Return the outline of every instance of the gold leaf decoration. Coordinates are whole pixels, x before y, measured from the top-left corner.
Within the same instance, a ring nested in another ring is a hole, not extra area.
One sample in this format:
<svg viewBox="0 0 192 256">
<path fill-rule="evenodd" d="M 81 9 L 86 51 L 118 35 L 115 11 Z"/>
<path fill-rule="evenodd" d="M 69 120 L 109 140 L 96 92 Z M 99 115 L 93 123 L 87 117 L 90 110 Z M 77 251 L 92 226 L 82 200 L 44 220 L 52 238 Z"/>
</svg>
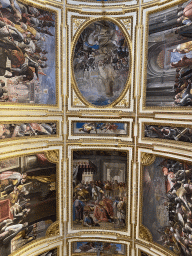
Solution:
<svg viewBox="0 0 192 256">
<path fill-rule="evenodd" d="M 85 19 L 74 17 L 76 18 L 72 18 L 72 32 L 73 36 L 74 36 L 76 32 L 79 28 L 87 19 Z"/>
<path fill-rule="evenodd" d="M 54 236 L 59 235 L 60 231 L 59 233 L 59 222 L 57 221 L 55 222 L 51 225 L 49 227 L 46 232 L 46 236 Z"/>
<path fill-rule="evenodd" d="M 74 18 L 73 21 L 74 28 L 76 31 L 85 20 L 84 19 L 80 19 Z"/>
<path fill-rule="evenodd" d="M 50 151 L 45 151 L 45 155 L 48 161 L 54 163 L 58 163 L 59 161 L 59 151 L 57 150 L 52 150 Z"/>
<path fill-rule="evenodd" d="M 152 236 L 150 232 L 147 228 L 142 225 L 141 224 L 139 231 L 139 237 L 144 240 L 151 242 L 153 241 L 153 240 Z"/>
<path fill-rule="evenodd" d="M 74 90 L 73 93 L 73 106 L 85 106 L 76 94 Z"/>
<path fill-rule="evenodd" d="M 156 157 L 154 154 L 151 154 L 143 152 L 142 151 L 141 160 L 142 165 L 146 165 L 144 166 L 149 165 L 150 165 L 155 161 Z"/>
<path fill-rule="evenodd" d="M 130 36 L 132 36 L 132 22 L 130 18 L 126 18 L 128 19 L 121 19 L 121 21 L 125 27 Z"/>
<path fill-rule="evenodd" d="M 123 108 L 129 107 L 129 100 L 128 99 L 129 95 L 129 91 L 128 89 L 128 93 L 126 93 L 125 97 L 115 106 L 118 107 L 125 107 Z"/>
</svg>

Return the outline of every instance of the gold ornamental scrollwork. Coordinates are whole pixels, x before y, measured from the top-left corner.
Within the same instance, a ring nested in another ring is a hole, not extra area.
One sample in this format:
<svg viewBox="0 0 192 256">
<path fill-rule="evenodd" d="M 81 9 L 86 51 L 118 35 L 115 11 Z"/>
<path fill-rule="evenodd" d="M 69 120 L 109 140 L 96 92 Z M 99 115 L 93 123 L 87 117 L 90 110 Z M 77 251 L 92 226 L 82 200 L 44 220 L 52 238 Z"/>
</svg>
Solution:
<svg viewBox="0 0 192 256">
<path fill-rule="evenodd" d="M 81 107 L 79 106 L 84 107 L 87 106 L 81 101 L 73 89 L 73 96 L 72 101 L 72 105 L 76 107 Z"/>
<path fill-rule="evenodd" d="M 83 231 L 83 235 L 88 235 L 92 236 L 93 235 L 100 235 L 105 236 L 107 235 L 105 231 L 98 231 L 94 230 L 96 231 Z M 118 241 L 123 240 L 125 240 L 130 241 L 130 237 L 126 236 L 128 235 L 119 234 L 115 232 L 110 232 L 110 235 L 116 236 Z M 78 232 L 76 232 L 75 234 L 71 233 L 73 234 L 68 234 L 68 238 L 81 237 L 82 235 L 82 231 Z M 102 237 L 100 238 L 105 238 L 103 237 Z"/>
<path fill-rule="evenodd" d="M 151 154 L 143 152 L 142 151 L 141 160 L 142 165 L 147 166 L 147 165 L 151 165 L 155 161 L 156 157 L 154 154 Z"/>
<path fill-rule="evenodd" d="M 55 222 L 51 225 L 50 226 L 47 230 L 46 232 L 46 236 L 55 236 L 60 234 L 59 229 L 59 222 L 57 221 Z"/>
<path fill-rule="evenodd" d="M 139 229 L 139 236 L 140 238 L 149 242 L 153 242 L 153 239 L 151 234 L 147 228 L 142 225 L 141 225 Z"/>
<path fill-rule="evenodd" d="M 72 35 L 74 39 L 74 36 L 77 31 L 84 22 L 88 20 L 88 18 L 76 17 L 78 16 L 72 18 Z"/>
<path fill-rule="evenodd" d="M 122 24 L 123 24 L 130 36 L 132 39 L 132 18 L 122 18 L 124 19 L 119 19 Z"/>
<path fill-rule="evenodd" d="M 73 29 L 74 24 L 73 20 L 76 19 L 84 20 L 84 21 L 76 31 L 77 32 L 72 31 L 73 40 L 71 50 L 72 55 L 71 56 L 71 62 L 70 64 L 72 73 L 71 78 L 71 86 L 74 90 L 72 92 L 72 106 L 75 107 L 88 107 L 95 108 L 96 106 L 85 99 L 81 93 L 76 82 L 76 81 L 73 68 L 73 60 L 75 48 L 78 39 L 82 32 L 86 27 L 92 23 L 97 22 L 95 21 L 105 20 L 109 21 L 117 25 L 122 31 L 124 35 L 129 49 L 130 57 L 130 68 L 128 74 L 127 80 L 125 84 L 124 88 L 121 94 L 112 102 L 106 106 L 98 106 L 97 104 L 97 107 L 102 108 L 110 108 L 114 106 L 117 107 L 122 107 L 127 108 L 129 107 L 129 103 L 130 95 L 129 88 L 131 84 L 131 79 L 132 71 L 131 73 L 133 63 L 132 54 L 132 44 L 131 37 L 127 31 L 125 27 L 120 20 L 121 19 L 116 18 L 106 17 L 104 16 L 96 18 L 87 18 L 87 19 L 83 17 L 73 16 L 71 20 Z M 75 22 L 78 24 L 74 26 L 76 26 L 81 23 Z M 131 21 L 132 22 L 131 18 L 129 18 Z"/>
<path fill-rule="evenodd" d="M 125 96 L 115 107 L 122 107 L 126 108 L 129 107 L 129 89 L 128 92 Z"/>
<path fill-rule="evenodd" d="M 45 155 L 48 161 L 54 163 L 58 163 L 59 161 L 59 150 L 53 150 L 49 151 L 45 151 Z"/>
</svg>

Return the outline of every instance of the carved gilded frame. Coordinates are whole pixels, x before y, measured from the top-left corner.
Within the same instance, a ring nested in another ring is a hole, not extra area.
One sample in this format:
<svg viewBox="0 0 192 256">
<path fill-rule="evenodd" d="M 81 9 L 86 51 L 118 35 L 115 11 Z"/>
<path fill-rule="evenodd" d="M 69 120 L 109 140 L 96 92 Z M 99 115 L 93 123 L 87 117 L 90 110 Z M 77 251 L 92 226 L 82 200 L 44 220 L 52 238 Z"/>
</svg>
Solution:
<svg viewBox="0 0 192 256">
<path fill-rule="evenodd" d="M 135 51 L 135 39 L 136 9 L 128 12 L 122 16 L 123 12 L 112 12 L 108 11 L 103 16 L 103 13 L 91 12 L 76 10 L 72 8 L 66 8 L 66 17 L 68 41 L 67 60 L 67 85 L 68 83 L 67 92 L 67 98 L 68 108 L 69 114 L 78 109 L 78 113 L 93 111 L 94 110 L 99 112 L 107 112 L 113 108 L 119 112 L 124 111 L 131 111 L 133 107 L 132 102 L 132 98 L 134 79 L 134 65 L 135 61 L 133 56 Z M 73 73 L 72 61 L 73 51 L 77 40 L 83 29 L 88 25 L 93 22 L 101 19 L 105 19 L 111 21 L 119 26 L 125 35 L 128 42 L 129 47 L 132 52 L 130 61 L 131 65 L 130 73 L 128 79 L 127 84 L 124 89 L 123 93 L 113 102 L 109 105 L 105 107 L 101 106 L 98 107 L 91 104 L 85 100 L 79 92 L 79 90 L 76 85 L 75 79 Z M 76 32 L 80 25 L 81 29 Z"/>
<path fill-rule="evenodd" d="M 98 2 L 90 0 L 77 1 L 73 0 L 36 0 L 32 2 L 28 0 L 21 0 L 25 3 L 32 4 L 37 7 L 54 11 L 57 16 L 57 37 L 56 41 L 57 47 L 56 53 L 57 77 L 57 105 L 52 105 L 1 104 L 0 123 L 15 123 L 36 121 L 46 122 L 55 121 L 58 125 L 57 136 L 47 136 L 24 138 L 17 138 L 13 140 L 0 140 L 0 159 L 47 151 L 59 151 L 58 174 L 58 220 L 47 232 L 47 236 L 28 245 L 13 253 L 14 256 L 27 255 L 35 256 L 57 247 L 58 256 L 63 255 L 67 256 L 72 254 L 71 248 L 72 242 L 92 240 L 110 241 L 115 243 L 123 243 L 127 245 L 127 255 L 135 255 L 140 256 L 142 250 L 149 255 L 174 255 L 158 245 L 153 243 L 150 234 L 141 224 L 142 170 L 142 163 L 145 154 L 149 154 L 183 160 L 191 162 L 192 152 L 190 144 L 179 142 L 147 139 L 143 137 L 144 123 L 157 124 L 165 123 L 170 124 L 192 126 L 191 119 L 192 110 L 184 108 L 148 108 L 144 107 L 145 97 L 145 89 L 147 45 L 147 30 L 148 24 L 146 20 L 148 13 L 159 11 L 182 2 L 178 0 L 135 0 L 107 2 Z M 128 155 L 128 216 L 127 232 L 107 230 L 86 229 L 74 230 L 70 219 L 72 197 L 70 188 L 71 180 L 72 152 L 76 150 L 94 150 L 104 150 L 126 151 Z M 124 93 L 115 103 L 104 108 L 92 106 L 84 102 L 72 85 L 71 56 L 76 40 L 84 27 L 93 21 L 104 17 L 115 22 L 125 33 L 132 49 L 132 64 L 130 78 Z M 96 121 L 127 122 L 129 129 L 129 136 L 114 137 L 108 136 L 85 135 L 77 136 L 72 133 L 72 124 L 77 121 L 87 121 L 89 120 Z M 149 160 L 154 158 L 149 156 Z"/>
<path fill-rule="evenodd" d="M 131 233 L 131 227 L 130 222 L 131 216 L 129 210 L 131 207 L 131 171 L 130 173 L 132 162 L 131 164 L 132 158 L 132 148 L 130 147 L 121 147 L 121 149 L 116 148 L 109 144 L 110 145 L 105 145 L 105 147 L 102 146 L 104 145 L 91 146 L 90 144 L 79 146 L 81 145 L 68 145 L 68 149 L 67 153 L 68 157 L 68 166 L 67 189 L 68 193 L 67 194 L 66 200 L 67 205 L 66 206 L 67 214 L 68 230 L 71 235 L 74 236 L 74 234 L 79 235 L 84 234 L 88 234 L 92 235 L 97 233 L 103 236 L 104 237 L 110 235 L 116 235 L 120 237 L 129 237 Z M 73 217 L 72 210 L 73 199 L 72 178 L 73 154 L 73 151 L 78 151 L 84 150 L 88 150 L 115 151 L 127 152 L 127 202 L 126 200 L 127 205 L 126 229 L 125 229 L 121 231 L 109 229 L 110 230 L 104 230 L 97 228 L 85 229 L 87 228 L 75 229 L 73 226 L 72 215 Z"/>
<path fill-rule="evenodd" d="M 136 198 L 137 204 L 137 224 L 135 233 L 136 237 L 139 241 L 137 247 L 138 248 L 143 248 L 145 252 L 149 253 L 151 254 L 148 255 L 154 255 L 150 253 L 154 253 L 160 253 L 156 255 L 160 255 L 162 252 L 163 254 L 164 255 L 178 255 L 161 245 L 153 241 L 152 235 L 150 231 L 142 224 L 142 218 L 143 196 L 143 169 L 145 165 L 150 165 L 155 161 L 156 157 L 160 157 L 170 159 L 181 161 L 190 162 L 191 164 L 192 160 L 191 158 L 192 154 L 190 153 L 186 153 L 185 155 L 183 150 L 181 154 L 177 154 L 175 150 L 170 147 L 165 148 L 162 146 L 154 146 L 154 148 L 153 149 L 147 148 L 146 149 L 138 148 L 138 157 L 140 160 L 138 163 L 138 170 L 139 170 L 137 178 L 138 188 L 139 193 L 137 199 Z"/>
</svg>

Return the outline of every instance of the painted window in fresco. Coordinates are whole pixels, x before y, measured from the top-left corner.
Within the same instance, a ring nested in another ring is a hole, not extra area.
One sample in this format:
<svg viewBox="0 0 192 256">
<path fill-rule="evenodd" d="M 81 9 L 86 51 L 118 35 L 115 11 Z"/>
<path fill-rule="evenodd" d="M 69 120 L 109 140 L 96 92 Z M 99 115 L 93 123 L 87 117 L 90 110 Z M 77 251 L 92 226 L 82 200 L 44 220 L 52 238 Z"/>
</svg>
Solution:
<svg viewBox="0 0 192 256">
<path fill-rule="evenodd" d="M 42 254 L 38 255 L 41 256 L 57 256 L 57 249 L 52 249 L 54 250 L 51 250 Z"/>
<path fill-rule="evenodd" d="M 154 138 L 155 138 L 178 141 L 189 142 L 191 143 L 192 141 L 192 130 L 191 128 L 183 127 L 168 126 L 156 125 L 145 125 L 145 137 Z"/>
<path fill-rule="evenodd" d="M 143 210 L 142 214 L 143 218 L 143 223 L 150 231 L 155 242 L 160 244 L 178 255 L 192 255 L 191 239 L 192 233 L 192 223 L 191 219 L 192 213 L 192 203 L 191 199 L 192 191 L 192 163 L 182 162 L 175 160 L 158 157 L 152 165 L 143 167 Z"/>
<path fill-rule="evenodd" d="M 77 253 L 93 253 L 93 255 L 114 255 L 126 255 L 126 249 L 125 245 L 121 244 L 112 243 L 104 242 L 95 242 L 92 241 L 88 242 L 77 242 L 73 243 L 73 251 L 74 255 Z"/>
<path fill-rule="evenodd" d="M 108 135 L 112 134 L 113 135 L 120 135 L 127 134 L 127 124 L 125 123 L 117 123 L 101 122 L 103 123 L 95 122 L 87 122 L 89 123 L 81 122 L 75 122 L 74 125 L 74 134 L 87 134 Z"/>
<path fill-rule="evenodd" d="M 99 151 L 91 151 L 74 151 L 73 154 L 73 225 L 75 229 L 82 228 L 93 228 L 104 229 L 123 230 L 126 228 L 127 200 L 127 152 Z"/>
<path fill-rule="evenodd" d="M 18 249 L 34 240 L 45 236 L 47 228 L 54 222 L 56 221 L 56 165 L 49 162 L 43 153 L 42 154 L 30 155 L 0 161 L 0 255 L 6 256 Z"/>
<path fill-rule="evenodd" d="M 87 26 L 80 35 L 75 47 L 73 61 L 74 73 L 77 86 L 83 97 L 90 103 L 97 106 L 104 106 L 108 105 L 117 99 L 120 95 L 125 87 L 128 77 L 130 61 L 129 60 L 129 48 L 125 37 L 121 29 L 115 24 L 106 20 L 99 20 L 101 21 L 94 22 Z"/>
<path fill-rule="evenodd" d="M 0 0 L 0 57 L 1 61 L 0 68 L 0 102 L 8 102 L 46 104 L 56 104 L 56 93 L 55 70 L 55 14 L 49 11 L 43 10 L 23 3 L 16 0 Z"/>
<path fill-rule="evenodd" d="M 174 107 L 185 106 L 192 106 L 192 92 L 191 90 L 192 70 L 191 66 L 192 64 L 192 5 L 191 1 L 186 2 L 168 9 L 149 15 L 149 24 L 148 47 L 147 81 L 146 100 L 146 106 Z"/>
<path fill-rule="evenodd" d="M 48 135 L 52 135 L 56 134 L 56 123 L 24 123 L 20 124 L 0 124 L 0 139 L 13 138 L 18 137 L 33 136 Z"/>
</svg>

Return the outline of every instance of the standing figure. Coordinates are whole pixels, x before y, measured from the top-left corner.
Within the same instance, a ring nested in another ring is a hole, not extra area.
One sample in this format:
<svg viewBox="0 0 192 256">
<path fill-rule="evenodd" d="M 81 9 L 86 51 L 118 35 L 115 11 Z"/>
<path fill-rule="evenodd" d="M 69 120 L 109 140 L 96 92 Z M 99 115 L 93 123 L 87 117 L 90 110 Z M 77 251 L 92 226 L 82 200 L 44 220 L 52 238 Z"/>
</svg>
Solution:
<svg viewBox="0 0 192 256">
<path fill-rule="evenodd" d="M 120 198 L 120 200 L 118 204 L 117 205 L 117 217 L 119 221 L 119 226 L 125 226 L 126 210 L 126 205 L 125 200 L 124 198 Z"/>
<path fill-rule="evenodd" d="M 81 198 L 79 195 L 78 198 L 74 201 L 75 213 L 75 221 L 76 219 L 79 223 L 82 219 L 83 221 L 83 211 L 84 205 L 82 201 L 80 200 Z"/>
</svg>

